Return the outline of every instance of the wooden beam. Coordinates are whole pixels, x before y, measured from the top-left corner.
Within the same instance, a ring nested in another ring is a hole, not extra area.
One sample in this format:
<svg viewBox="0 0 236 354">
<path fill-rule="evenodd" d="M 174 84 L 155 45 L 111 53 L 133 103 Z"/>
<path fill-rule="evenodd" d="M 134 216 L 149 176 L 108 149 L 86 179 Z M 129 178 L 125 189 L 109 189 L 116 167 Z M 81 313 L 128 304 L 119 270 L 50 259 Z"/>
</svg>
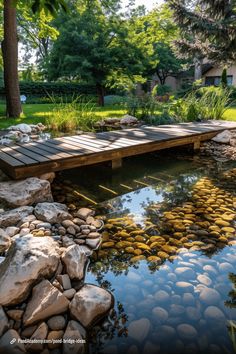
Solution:
<svg viewBox="0 0 236 354">
<path fill-rule="evenodd" d="M 111 161 L 112 165 L 112 169 L 117 169 L 122 167 L 122 158 L 117 158 L 119 159 L 114 159 Z"/>
</svg>

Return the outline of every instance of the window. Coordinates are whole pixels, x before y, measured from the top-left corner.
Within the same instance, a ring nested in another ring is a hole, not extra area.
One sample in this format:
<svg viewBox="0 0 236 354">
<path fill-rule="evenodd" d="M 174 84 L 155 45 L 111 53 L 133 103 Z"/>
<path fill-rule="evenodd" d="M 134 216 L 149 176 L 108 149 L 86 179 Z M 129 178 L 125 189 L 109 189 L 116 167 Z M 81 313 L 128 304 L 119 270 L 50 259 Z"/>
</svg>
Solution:
<svg viewBox="0 0 236 354">
<path fill-rule="evenodd" d="M 205 86 L 219 86 L 221 81 L 221 76 L 206 76 L 205 79 Z M 228 85 L 232 85 L 233 81 L 233 75 L 229 75 L 228 77 L 227 75 L 227 83 Z"/>
</svg>

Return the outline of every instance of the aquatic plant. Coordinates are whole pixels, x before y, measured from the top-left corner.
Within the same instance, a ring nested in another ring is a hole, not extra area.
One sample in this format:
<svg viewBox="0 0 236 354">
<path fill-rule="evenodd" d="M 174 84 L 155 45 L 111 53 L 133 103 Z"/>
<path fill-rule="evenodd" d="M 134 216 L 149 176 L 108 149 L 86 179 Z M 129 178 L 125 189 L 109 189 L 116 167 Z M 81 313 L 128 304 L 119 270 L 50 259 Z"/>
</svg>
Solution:
<svg viewBox="0 0 236 354">
<path fill-rule="evenodd" d="M 46 119 L 46 123 L 50 128 L 51 130 L 61 132 L 72 132 L 78 129 L 85 131 L 90 131 L 94 130 L 94 123 L 99 119 L 94 113 L 94 109 L 95 105 L 93 103 L 86 100 L 81 96 L 75 97 L 71 102 L 67 102 L 62 96 L 60 104 L 55 101 L 53 96 L 50 95 L 51 101 L 54 105 L 54 107 L 48 118 Z"/>
</svg>

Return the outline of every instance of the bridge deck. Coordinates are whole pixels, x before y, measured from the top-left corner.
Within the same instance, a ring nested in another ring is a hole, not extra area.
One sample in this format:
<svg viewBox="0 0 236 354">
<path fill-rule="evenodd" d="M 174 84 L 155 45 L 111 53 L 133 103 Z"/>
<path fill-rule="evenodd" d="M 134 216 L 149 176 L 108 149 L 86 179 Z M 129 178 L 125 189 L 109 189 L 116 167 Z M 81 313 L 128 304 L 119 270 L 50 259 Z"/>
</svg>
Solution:
<svg viewBox="0 0 236 354">
<path fill-rule="evenodd" d="M 222 121 L 209 121 L 201 123 L 184 123 L 172 125 L 155 126 L 144 126 L 137 128 L 92 134 L 86 134 L 57 138 L 44 141 L 25 143 L 20 143 L 8 146 L 0 146 L 0 168 L 6 173 L 14 179 L 18 179 L 27 177 L 40 175 L 47 172 L 56 171 L 112 160 L 115 166 L 122 158 L 140 154 L 188 144 L 194 144 L 195 148 L 198 148 L 201 141 L 209 140 L 222 130 L 229 129 L 236 129 L 236 122 Z"/>
</svg>

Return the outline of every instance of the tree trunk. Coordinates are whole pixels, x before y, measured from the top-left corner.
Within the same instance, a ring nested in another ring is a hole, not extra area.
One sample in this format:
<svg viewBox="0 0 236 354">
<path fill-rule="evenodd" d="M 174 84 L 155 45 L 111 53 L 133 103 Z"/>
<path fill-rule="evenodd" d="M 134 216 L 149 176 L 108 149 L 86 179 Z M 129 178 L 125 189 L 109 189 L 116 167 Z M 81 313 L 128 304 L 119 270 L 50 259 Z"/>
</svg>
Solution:
<svg viewBox="0 0 236 354">
<path fill-rule="evenodd" d="M 202 79 L 202 60 L 198 58 L 195 58 L 194 63 L 194 81 Z"/>
<path fill-rule="evenodd" d="M 98 105 L 103 107 L 104 105 L 104 98 L 105 92 L 104 88 L 101 84 L 97 84 L 96 87 L 97 87 L 98 101 Z"/>
<path fill-rule="evenodd" d="M 14 5 L 13 0 L 4 0 L 4 38 L 2 43 L 2 47 L 4 70 L 4 80 L 6 96 L 6 104 L 7 116 L 12 117 L 19 117 L 22 111 L 21 107 L 20 96 L 19 82 L 18 73 L 18 41 L 17 32 L 16 13 L 16 9 Z"/>
</svg>

